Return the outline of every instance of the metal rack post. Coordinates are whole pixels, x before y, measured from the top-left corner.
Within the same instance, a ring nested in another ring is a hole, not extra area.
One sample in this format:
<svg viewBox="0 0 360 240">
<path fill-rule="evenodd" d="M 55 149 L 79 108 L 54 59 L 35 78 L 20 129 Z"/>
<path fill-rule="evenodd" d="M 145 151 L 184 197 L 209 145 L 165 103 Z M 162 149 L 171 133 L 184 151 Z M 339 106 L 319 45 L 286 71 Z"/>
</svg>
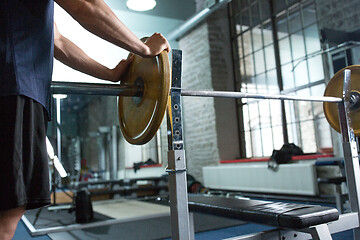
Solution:
<svg viewBox="0 0 360 240">
<path fill-rule="evenodd" d="M 344 70 L 343 101 L 340 103 L 338 103 L 339 116 L 343 146 L 344 157 L 347 182 L 348 187 L 351 212 L 356 213 L 359 213 L 360 200 L 360 174 L 359 161 L 358 150 L 352 125 L 350 115 L 350 84 L 351 70 Z M 354 239 L 360 239 L 360 228 L 354 228 Z M 357 216 L 358 223 L 360 223 L 360 218 L 359 214 Z"/>
<path fill-rule="evenodd" d="M 181 113 L 181 88 L 181 78 L 182 56 L 182 52 L 179 50 L 172 50 L 172 87 L 176 90 L 171 90 L 170 97 L 170 102 L 168 106 L 167 117 L 168 139 L 168 164 L 167 171 L 169 175 L 169 183 L 170 203 L 171 215 L 172 239 L 179 240 L 177 239 L 185 240 L 190 239 L 190 226 L 188 206 L 186 171 L 185 151 L 184 149 Z"/>
</svg>

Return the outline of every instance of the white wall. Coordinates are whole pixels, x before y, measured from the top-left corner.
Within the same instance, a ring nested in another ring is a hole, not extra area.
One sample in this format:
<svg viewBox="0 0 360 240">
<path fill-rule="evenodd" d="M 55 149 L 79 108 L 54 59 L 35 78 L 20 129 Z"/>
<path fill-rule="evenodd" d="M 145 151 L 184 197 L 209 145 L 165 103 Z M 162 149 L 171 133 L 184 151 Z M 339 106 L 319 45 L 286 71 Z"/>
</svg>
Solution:
<svg viewBox="0 0 360 240">
<path fill-rule="evenodd" d="M 55 4 L 55 21 L 61 34 L 68 38 L 76 44 L 91 57 L 102 64 L 110 68 L 115 67 L 121 59 L 126 58 L 128 54 L 128 51 L 122 49 L 95 36 L 84 29 L 69 15 L 59 6 Z M 149 36 L 156 32 L 161 32 L 166 37 L 167 34 L 182 23 L 183 21 L 174 19 L 152 16 L 134 12 L 134 13 L 123 11 L 114 10 L 114 12 L 118 17 L 134 34 L 140 38 L 145 36 Z M 109 83 L 86 75 L 69 68 L 56 60 L 54 64 L 53 81 L 69 81 L 84 82 Z M 177 48 L 178 46 L 176 42 L 170 42 L 172 48 Z"/>
</svg>

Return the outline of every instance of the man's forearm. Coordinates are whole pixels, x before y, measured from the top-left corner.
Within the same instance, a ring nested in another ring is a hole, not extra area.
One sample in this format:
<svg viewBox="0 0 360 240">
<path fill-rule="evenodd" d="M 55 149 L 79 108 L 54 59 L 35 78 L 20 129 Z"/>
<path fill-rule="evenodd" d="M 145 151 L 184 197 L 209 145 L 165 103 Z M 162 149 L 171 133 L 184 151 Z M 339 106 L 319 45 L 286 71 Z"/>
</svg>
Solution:
<svg viewBox="0 0 360 240">
<path fill-rule="evenodd" d="M 61 35 L 58 31 L 55 23 L 54 26 L 54 57 L 61 62 L 70 67 L 74 69 L 92 76 L 100 79 L 113 81 L 112 74 L 111 70 L 101 64 L 97 62 L 91 58 L 77 46 L 72 42 L 68 39 Z"/>
<path fill-rule="evenodd" d="M 56 0 L 57 3 L 63 8 L 77 21 L 85 28 L 96 35 L 112 43 L 129 51 L 144 57 L 150 54 L 148 46 L 142 42 L 122 23 L 105 3 L 101 0 Z"/>
<path fill-rule="evenodd" d="M 92 76 L 100 79 L 107 80 L 111 80 L 111 70 L 92 59 L 79 48 L 69 40 L 64 37 L 54 42 L 54 55 L 56 59 L 68 66 L 76 70 Z"/>
</svg>

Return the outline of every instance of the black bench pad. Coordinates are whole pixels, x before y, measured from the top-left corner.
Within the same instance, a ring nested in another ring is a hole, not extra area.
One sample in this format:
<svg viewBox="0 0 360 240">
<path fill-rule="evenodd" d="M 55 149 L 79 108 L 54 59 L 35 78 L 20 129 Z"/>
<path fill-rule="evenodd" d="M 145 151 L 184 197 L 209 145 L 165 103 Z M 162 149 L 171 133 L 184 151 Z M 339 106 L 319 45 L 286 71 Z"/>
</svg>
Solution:
<svg viewBox="0 0 360 240">
<path fill-rule="evenodd" d="M 285 228 L 300 229 L 337 220 L 339 216 L 337 209 L 333 208 L 314 205 L 309 205 L 267 201 L 240 199 L 215 196 L 189 195 L 189 210 L 193 212 L 201 212 L 251 222 Z"/>
</svg>

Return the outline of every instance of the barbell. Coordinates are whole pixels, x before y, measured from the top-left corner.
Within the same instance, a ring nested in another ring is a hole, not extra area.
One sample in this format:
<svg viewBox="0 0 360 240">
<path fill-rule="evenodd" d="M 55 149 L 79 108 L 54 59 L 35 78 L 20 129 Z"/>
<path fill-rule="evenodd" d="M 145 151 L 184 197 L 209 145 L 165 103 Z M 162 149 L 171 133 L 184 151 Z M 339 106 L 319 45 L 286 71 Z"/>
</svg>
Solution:
<svg viewBox="0 0 360 240">
<path fill-rule="evenodd" d="M 335 97 L 342 98 L 343 94 L 343 78 L 344 70 L 347 69 L 351 70 L 350 93 L 350 117 L 355 136 L 360 136 L 360 91 L 360 65 L 353 65 L 344 68 L 335 73 L 335 75 L 331 78 L 326 87 L 324 94 L 324 96 L 330 96 Z M 323 107 L 325 116 L 331 127 L 340 133 L 340 129 L 339 114 L 337 105 L 329 102 L 324 102 Z"/>
<path fill-rule="evenodd" d="M 157 57 L 150 59 L 135 56 L 130 66 L 128 71 L 122 80 L 122 86 L 132 86 L 141 89 L 139 94 L 133 97 L 119 96 L 118 105 L 120 128 L 126 140 L 133 144 L 143 144 L 151 140 L 159 128 L 165 114 L 168 104 L 170 91 L 178 91 L 183 96 L 212 97 L 247 98 L 289 100 L 323 102 L 324 111 L 327 120 L 334 129 L 340 132 L 340 127 L 337 103 L 342 101 L 342 97 L 343 69 L 336 73 L 327 86 L 325 92 L 324 97 L 316 97 L 312 96 L 306 97 L 286 95 L 255 94 L 249 93 L 221 91 L 200 91 L 179 89 L 171 88 L 171 73 L 169 60 L 167 52 L 164 51 Z M 353 119 L 360 119 L 360 111 L 358 111 L 360 104 L 359 97 L 360 99 L 360 83 L 359 79 L 360 75 L 360 66 L 350 66 L 349 69 L 352 70 L 351 93 L 351 107 L 354 131 L 356 135 L 360 133 L 360 121 Z"/>
<path fill-rule="evenodd" d="M 171 75 L 170 66 L 167 52 L 163 51 L 160 55 L 154 58 L 142 58 L 136 55 L 135 55 L 129 68 L 122 79 L 121 84 L 125 86 L 134 86 L 140 90 L 137 95 L 131 97 L 119 96 L 118 103 L 118 109 L 120 128 L 124 137 L 129 143 L 138 145 L 148 143 L 156 133 L 160 126 L 166 111 L 171 83 L 170 84 Z"/>
<path fill-rule="evenodd" d="M 304 96 L 260 94 L 239 92 L 219 91 L 206 91 L 190 90 L 171 88 L 171 73 L 168 53 L 164 51 L 159 55 L 153 58 L 142 58 L 136 55 L 122 79 L 120 85 L 107 84 L 64 83 L 52 82 L 52 93 L 59 93 L 65 92 L 71 94 L 79 93 L 83 94 L 118 95 L 118 111 L 120 128 L 125 139 L 131 144 L 140 145 L 144 144 L 151 140 L 158 130 L 161 124 L 167 109 L 171 112 L 171 108 L 169 102 L 171 92 L 178 93 L 182 96 L 207 97 L 242 98 L 268 99 L 283 100 L 308 101 L 323 102 L 323 107 L 325 116 L 331 127 L 340 133 L 340 127 L 338 109 L 338 103 L 342 102 L 343 84 L 343 75 L 344 69 L 351 69 L 351 82 L 350 115 L 352 122 L 355 135 L 360 137 L 360 65 L 350 66 L 339 71 L 333 76 L 327 85 L 325 91 L 324 96 Z"/>
</svg>

